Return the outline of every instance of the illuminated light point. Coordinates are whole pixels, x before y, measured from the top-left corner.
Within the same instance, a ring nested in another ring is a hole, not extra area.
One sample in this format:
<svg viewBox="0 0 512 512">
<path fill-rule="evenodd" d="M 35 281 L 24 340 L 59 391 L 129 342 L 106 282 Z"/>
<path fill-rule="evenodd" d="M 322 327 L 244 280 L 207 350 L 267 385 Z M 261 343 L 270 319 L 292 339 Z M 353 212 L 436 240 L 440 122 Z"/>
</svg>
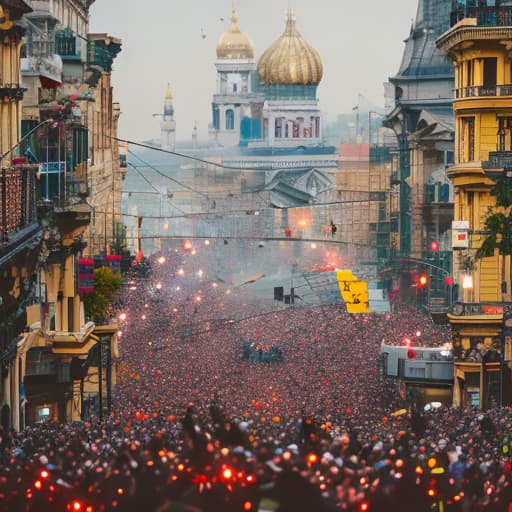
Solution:
<svg viewBox="0 0 512 512">
<path fill-rule="evenodd" d="M 300 220 L 302 221 L 299 221 L 299 225 L 301 228 L 305 228 L 307 224 L 308 223 L 304 220 Z"/>
<path fill-rule="evenodd" d="M 445 280 L 445 284 L 448 286 L 453 286 L 454 282 L 454 280 L 452 276 L 447 276 Z"/>
<path fill-rule="evenodd" d="M 210 245 L 210 241 L 209 240 L 205 240 L 204 243 L 204 245 L 209 246 Z"/>
<path fill-rule="evenodd" d="M 126 313 L 121 313 L 119 316 L 119 320 L 121 321 L 125 321 L 127 317 Z"/>
<path fill-rule="evenodd" d="M 368 512 L 370 509 L 369 503 L 365 501 L 363 501 L 362 503 L 361 501 L 359 508 L 360 512 Z"/>
<path fill-rule="evenodd" d="M 197 253 L 197 252 L 195 249 L 191 251 L 192 256 L 193 255 L 196 255 Z"/>
<path fill-rule="evenodd" d="M 82 503 L 80 501 L 76 500 L 73 500 L 68 508 L 68 509 L 75 512 L 81 512 L 83 509 Z"/>
<path fill-rule="evenodd" d="M 178 275 L 180 276 L 184 276 L 185 272 L 183 268 L 180 268 L 177 272 Z"/>
<path fill-rule="evenodd" d="M 34 488 L 37 490 L 41 490 L 42 488 L 42 482 L 40 480 L 36 480 L 34 483 Z"/>
<path fill-rule="evenodd" d="M 199 277 L 202 277 L 204 273 L 203 270 L 199 270 L 197 274 L 198 274 Z"/>
<path fill-rule="evenodd" d="M 314 464 L 318 462 L 318 456 L 314 453 L 310 453 L 307 458 L 309 464 Z"/>
<path fill-rule="evenodd" d="M 434 252 L 438 252 L 439 250 L 439 243 L 436 241 L 432 241 L 430 246 L 433 253 Z"/>
<path fill-rule="evenodd" d="M 251 511 L 252 509 L 252 502 L 248 501 L 245 501 L 243 505 L 243 510 L 246 511 Z"/>
<path fill-rule="evenodd" d="M 229 290 L 226 290 L 226 295 L 230 295 L 231 294 L 231 290 L 227 289 Z"/>
<path fill-rule="evenodd" d="M 418 279 L 418 285 L 421 287 L 426 287 L 428 284 L 428 276 L 425 274 L 421 274 Z"/>
<path fill-rule="evenodd" d="M 164 264 L 166 260 L 164 256 L 162 256 L 158 258 L 158 263 L 160 264 Z"/>
<path fill-rule="evenodd" d="M 421 331 L 419 330 L 417 331 L 416 332 L 416 336 L 419 337 L 422 335 Z"/>
<path fill-rule="evenodd" d="M 212 285 L 213 288 L 217 288 L 218 286 L 218 285 L 215 281 Z"/>
<path fill-rule="evenodd" d="M 178 309 L 177 308 L 173 308 L 173 312 L 176 313 L 178 312 Z"/>
<path fill-rule="evenodd" d="M 228 480 L 232 478 L 233 476 L 233 471 L 229 468 L 224 468 L 222 472 L 222 475 L 225 480 Z"/>
<path fill-rule="evenodd" d="M 315 243 L 311 243 L 311 249 L 315 249 L 317 248 L 317 244 Z"/>
<path fill-rule="evenodd" d="M 132 286 L 128 289 L 131 291 L 136 291 L 137 289 L 137 287 L 136 286 Z"/>
<path fill-rule="evenodd" d="M 180 291 L 181 289 L 178 285 L 176 288 L 176 291 Z"/>
<path fill-rule="evenodd" d="M 156 289 L 158 290 L 162 289 L 162 285 L 161 283 L 157 283 L 156 285 Z"/>
<path fill-rule="evenodd" d="M 40 477 L 44 479 L 48 478 L 49 476 L 49 472 L 46 470 L 42 470 L 40 473 Z"/>
<path fill-rule="evenodd" d="M 197 296 L 196 299 L 197 302 L 200 302 L 201 301 L 201 297 L 199 296 Z"/>
<path fill-rule="evenodd" d="M 403 346 L 404 345 L 408 347 L 410 347 L 412 344 L 412 340 L 409 338 L 404 338 L 403 342 Z"/>
<path fill-rule="evenodd" d="M 429 488 L 427 492 L 427 495 L 430 497 L 435 497 L 437 493 L 436 491 L 437 490 L 433 488 Z"/>
<path fill-rule="evenodd" d="M 141 318 L 142 320 L 146 320 L 147 317 L 144 313 Z"/>
</svg>

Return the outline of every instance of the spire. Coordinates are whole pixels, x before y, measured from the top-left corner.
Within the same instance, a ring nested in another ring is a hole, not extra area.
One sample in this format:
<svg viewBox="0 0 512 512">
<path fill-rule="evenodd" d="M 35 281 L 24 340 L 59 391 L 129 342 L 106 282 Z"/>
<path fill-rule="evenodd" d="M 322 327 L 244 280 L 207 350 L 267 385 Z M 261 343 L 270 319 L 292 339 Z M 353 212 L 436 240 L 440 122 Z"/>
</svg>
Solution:
<svg viewBox="0 0 512 512">
<path fill-rule="evenodd" d="M 170 82 L 168 82 L 168 85 L 165 96 L 165 100 L 172 100 L 173 98 L 173 97 L 171 89 Z"/>
<path fill-rule="evenodd" d="M 450 28 L 450 22 L 451 2 L 444 0 L 419 0 L 415 24 L 414 25 L 414 30 L 431 30 L 434 34 L 439 35 Z"/>
<path fill-rule="evenodd" d="M 296 30 L 296 16 L 292 8 L 289 7 L 287 10 L 286 17 L 286 27 L 285 32 L 288 36 L 289 35 L 295 34 Z"/>
<path fill-rule="evenodd" d="M 234 29 L 239 30 L 238 23 L 238 18 L 236 8 L 236 1 L 234 0 L 232 2 L 232 15 L 231 19 L 232 25 L 232 29 Z"/>
</svg>

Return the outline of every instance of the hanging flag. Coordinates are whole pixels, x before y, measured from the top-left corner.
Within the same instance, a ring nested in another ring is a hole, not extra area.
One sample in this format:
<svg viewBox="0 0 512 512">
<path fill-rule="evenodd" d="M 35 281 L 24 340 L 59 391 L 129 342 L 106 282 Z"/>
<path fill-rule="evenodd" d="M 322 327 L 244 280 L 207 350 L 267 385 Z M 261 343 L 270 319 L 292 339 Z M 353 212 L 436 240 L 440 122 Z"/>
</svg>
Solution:
<svg viewBox="0 0 512 512">
<path fill-rule="evenodd" d="M 94 290 L 94 259 L 90 258 L 83 258 L 78 260 L 78 291 L 81 296 L 92 294 Z"/>
<path fill-rule="evenodd" d="M 353 275 L 351 270 L 338 270 L 336 274 L 340 293 L 346 305 L 348 313 L 354 314 L 369 313 L 370 311 L 369 303 L 368 284 L 366 281 L 361 280 L 356 276 Z"/>
</svg>

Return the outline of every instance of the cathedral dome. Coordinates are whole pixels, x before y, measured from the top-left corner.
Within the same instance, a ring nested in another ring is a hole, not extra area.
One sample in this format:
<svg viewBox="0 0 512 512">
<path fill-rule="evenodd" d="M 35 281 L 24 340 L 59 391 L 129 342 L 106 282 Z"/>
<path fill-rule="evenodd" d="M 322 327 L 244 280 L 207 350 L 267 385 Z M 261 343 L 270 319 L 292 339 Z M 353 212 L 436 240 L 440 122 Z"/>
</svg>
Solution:
<svg viewBox="0 0 512 512">
<path fill-rule="evenodd" d="M 322 78 L 323 72 L 323 65 L 319 54 L 301 35 L 296 28 L 296 18 L 291 8 L 288 12 L 285 31 L 264 53 L 257 64 L 261 84 L 300 85 L 318 85 Z"/>
<path fill-rule="evenodd" d="M 217 58 L 230 60 L 241 59 L 250 59 L 254 58 L 254 51 L 253 44 L 247 36 L 241 32 L 239 27 L 235 9 L 233 9 L 230 28 L 223 33 L 220 37 L 217 44 Z"/>
</svg>

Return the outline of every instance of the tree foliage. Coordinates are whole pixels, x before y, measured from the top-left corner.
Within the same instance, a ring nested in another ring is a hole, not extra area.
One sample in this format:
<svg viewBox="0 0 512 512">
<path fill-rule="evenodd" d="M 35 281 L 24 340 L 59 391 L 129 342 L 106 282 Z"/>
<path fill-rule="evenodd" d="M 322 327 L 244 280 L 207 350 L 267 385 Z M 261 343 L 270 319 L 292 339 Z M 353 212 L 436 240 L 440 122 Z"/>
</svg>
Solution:
<svg viewBox="0 0 512 512">
<path fill-rule="evenodd" d="M 97 322 L 104 320 L 108 314 L 109 304 L 122 283 L 122 276 L 113 272 L 109 267 L 100 267 L 94 271 L 94 292 L 84 298 L 85 315 L 87 319 Z"/>
</svg>

